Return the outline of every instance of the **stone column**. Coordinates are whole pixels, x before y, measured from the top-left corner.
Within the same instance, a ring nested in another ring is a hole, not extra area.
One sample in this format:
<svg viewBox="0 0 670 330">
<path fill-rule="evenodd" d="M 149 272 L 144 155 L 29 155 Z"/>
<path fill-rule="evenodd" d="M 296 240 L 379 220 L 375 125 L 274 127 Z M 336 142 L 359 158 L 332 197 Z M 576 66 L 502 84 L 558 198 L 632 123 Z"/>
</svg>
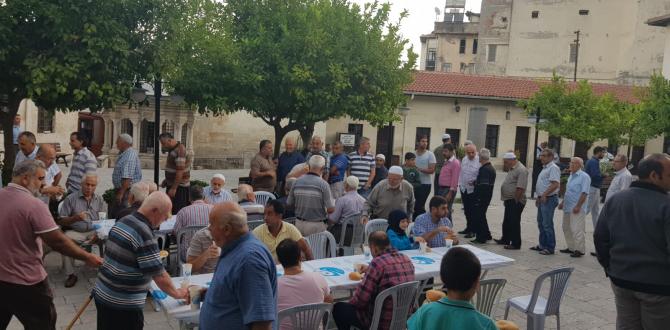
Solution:
<svg viewBox="0 0 670 330">
<path fill-rule="evenodd" d="M 102 153 L 105 154 L 109 154 L 110 147 L 110 143 L 109 139 L 111 127 L 111 119 L 107 116 L 103 115 L 104 123 L 104 135 Z"/>
<path fill-rule="evenodd" d="M 113 131 L 111 136 L 112 142 L 112 146 L 110 149 L 110 154 L 118 154 L 118 150 L 115 143 L 117 138 L 121 131 L 121 120 L 119 119 L 113 119 Z"/>
<path fill-rule="evenodd" d="M 131 120 L 133 127 L 132 138 L 133 136 L 133 147 L 138 150 L 140 142 L 140 131 L 141 121 L 137 118 L 133 118 L 135 119 Z"/>
</svg>

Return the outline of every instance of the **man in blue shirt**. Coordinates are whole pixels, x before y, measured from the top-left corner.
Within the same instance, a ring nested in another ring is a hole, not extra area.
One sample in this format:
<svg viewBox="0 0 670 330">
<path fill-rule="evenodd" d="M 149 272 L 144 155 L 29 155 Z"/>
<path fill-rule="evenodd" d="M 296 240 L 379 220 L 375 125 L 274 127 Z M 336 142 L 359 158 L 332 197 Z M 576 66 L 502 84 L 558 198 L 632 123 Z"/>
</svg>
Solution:
<svg viewBox="0 0 670 330">
<path fill-rule="evenodd" d="M 272 256 L 266 246 L 252 235 L 248 229 L 246 214 L 239 205 L 233 202 L 225 202 L 216 205 L 210 214 L 210 223 L 209 227 L 215 244 L 222 249 L 220 258 L 202 306 L 199 328 L 204 330 L 215 329 L 272 329 L 276 328 L 277 275 Z"/>
<path fill-rule="evenodd" d="M 452 227 L 453 227 L 452 223 L 448 217 L 448 202 L 444 197 L 438 196 L 431 197 L 429 204 L 429 211 L 418 216 L 415 220 L 415 224 L 412 230 L 414 236 L 420 236 L 427 242 L 429 247 L 445 247 L 445 239 L 450 238 L 456 241 Z"/>
<path fill-rule="evenodd" d="M 18 153 L 19 149 L 19 145 L 18 140 L 19 136 L 22 131 L 22 130 L 20 126 L 21 122 L 21 115 L 17 114 L 14 119 L 13 128 L 13 144 L 15 151 L 15 153 Z"/>
<path fill-rule="evenodd" d="M 330 169 L 329 182 L 331 190 L 332 199 L 336 199 L 345 194 L 344 193 L 344 180 L 349 163 L 347 155 L 343 153 L 344 147 L 340 141 L 333 142 L 332 150 L 333 154 L 330 161 Z"/>
<path fill-rule="evenodd" d="M 570 257 L 580 257 L 584 255 L 585 251 L 585 217 L 589 210 L 583 206 L 587 205 L 589 191 L 589 187 L 591 183 L 590 177 L 582 170 L 583 164 L 583 160 L 578 157 L 572 157 L 570 164 L 570 170 L 571 174 L 568 180 L 563 201 L 559 204 L 558 208 L 564 212 L 563 219 L 563 230 L 568 248 L 559 251 L 562 253 L 570 253 Z"/>
<path fill-rule="evenodd" d="M 591 212 L 593 226 L 595 229 L 599 213 L 600 195 L 600 191 L 603 179 L 600 169 L 599 161 L 604 157 L 607 151 L 604 147 L 596 146 L 593 152 L 593 157 L 587 161 L 584 170 L 589 176 L 591 180 L 589 194 L 589 202 L 587 206 L 588 212 Z"/>
<path fill-rule="evenodd" d="M 277 174 L 277 191 L 280 195 L 284 195 L 284 184 L 286 180 L 286 177 L 293 167 L 298 164 L 306 162 L 304 156 L 300 153 L 296 151 L 295 146 L 295 140 L 291 137 L 287 137 L 284 143 L 285 147 L 285 151 L 280 155 L 278 159 Z"/>
</svg>

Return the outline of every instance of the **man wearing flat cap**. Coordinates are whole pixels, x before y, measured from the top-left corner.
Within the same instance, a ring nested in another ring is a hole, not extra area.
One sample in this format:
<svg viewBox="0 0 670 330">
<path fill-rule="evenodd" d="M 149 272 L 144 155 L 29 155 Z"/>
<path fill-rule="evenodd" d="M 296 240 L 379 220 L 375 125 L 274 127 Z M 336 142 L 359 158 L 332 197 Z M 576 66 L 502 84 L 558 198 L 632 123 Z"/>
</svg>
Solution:
<svg viewBox="0 0 670 330">
<path fill-rule="evenodd" d="M 508 172 L 506 177 L 501 187 L 501 199 L 503 200 L 505 209 L 502 232 L 502 237 L 495 242 L 504 246 L 504 248 L 510 250 L 519 250 L 521 246 L 521 229 L 520 224 L 522 212 L 525 206 L 526 200 L 525 192 L 527 188 L 528 180 L 528 170 L 522 163 L 517 160 L 516 155 L 512 152 L 508 152 L 503 155 L 504 171 Z"/>
</svg>

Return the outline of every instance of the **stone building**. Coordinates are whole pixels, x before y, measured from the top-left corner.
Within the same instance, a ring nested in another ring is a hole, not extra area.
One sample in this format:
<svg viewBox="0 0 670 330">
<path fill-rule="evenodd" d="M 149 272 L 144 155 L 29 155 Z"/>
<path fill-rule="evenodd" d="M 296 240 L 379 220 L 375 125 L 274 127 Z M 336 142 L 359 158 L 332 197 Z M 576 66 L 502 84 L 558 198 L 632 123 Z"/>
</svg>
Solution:
<svg viewBox="0 0 670 330">
<path fill-rule="evenodd" d="M 670 10 L 670 3 L 666 0 L 641 0 L 637 1 L 623 0 L 585 0 L 581 1 L 569 0 L 541 1 L 531 0 L 482 0 L 475 70 L 476 74 L 550 78 L 553 72 L 571 78 L 577 61 L 577 78 L 595 82 L 638 85 L 646 83 L 653 70 L 661 70 L 665 38 L 661 30 L 644 24 L 648 18 Z M 575 42 L 579 30 L 579 47 Z"/>
</svg>

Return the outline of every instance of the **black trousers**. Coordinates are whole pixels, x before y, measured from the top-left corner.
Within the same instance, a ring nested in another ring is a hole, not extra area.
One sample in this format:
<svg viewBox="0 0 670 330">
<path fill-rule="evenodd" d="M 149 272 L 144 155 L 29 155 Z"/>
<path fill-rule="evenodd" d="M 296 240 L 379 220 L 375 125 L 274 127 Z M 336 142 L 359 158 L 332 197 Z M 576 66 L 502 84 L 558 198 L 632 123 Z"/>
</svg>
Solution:
<svg viewBox="0 0 670 330">
<path fill-rule="evenodd" d="M 514 199 L 504 201 L 505 210 L 504 213 L 503 226 L 502 230 L 503 232 L 501 240 L 505 242 L 509 242 L 509 244 L 515 247 L 521 247 L 521 226 L 520 228 L 521 215 L 526 204 L 516 202 Z"/>
<path fill-rule="evenodd" d="M 349 330 L 352 326 L 356 327 L 360 329 L 366 329 L 362 325 L 357 316 L 355 307 L 351 304 L 346 302 L 337 302 L 333 307 L 333 318 L 339 330 Z"/>
<path fill-rule="evenodd" d="M 480 241 L 490 240 L 492 237 L 490 232 L 486 215 L 488 208 L 490 204 L 490 200 L 488 201 L 480 201 L 475 205 L 472 227 L 473 230 L 476 235 L 476 239 Z"/>
<path fill-rule="evenodd" d="M 475 218 L 476 204 L 476 196 L 473 191 L 473 193 L 469 193 L 461 191 L 461 197 L 464 209 L 464 213 L 466 218 L 466 225 L 465 232 L 475 232 L 475 227 L 474 229 L 473 223 Z"/>
<path fill-rule="evenodd" d="M 416 217 L 426 212 L 425 207 L 426 202 L 431 190 L 432 184 L 421 184 L 414 192 L 415 198 L 415 202 L 414 213 L 413 218 L 416 219 Z"/>
<path fill-rule="evenodd" d="M 172 214 L 175 215 L 183 208 L 190 205 L 190 200 L 189 187 L 178 186 L 174 198 L 171 198 L 172 202 Z"/>
<path fill-rule="evenodd" d="M 123 310 L 111 308 L 96 301 L 97 317 L 97 330 L 114 330 L 118 329 L 131 330 L 141 330 L 144 326 L 144 316 L 142 310 Z"/>
<path fill-rule="evenodd" d="M 4 282 L 0 281 L 0 314 L 0 329 L 6 329 L 11 320 L 12 316 L 16 316 L 26 330 L 48 330 L 55 329 L 57 317 L 56 311 L 53 302 L 53 294 L 48 284 L 48 280 L 46 279 L 34 285 L 23 285 Z"/>
</svg>

